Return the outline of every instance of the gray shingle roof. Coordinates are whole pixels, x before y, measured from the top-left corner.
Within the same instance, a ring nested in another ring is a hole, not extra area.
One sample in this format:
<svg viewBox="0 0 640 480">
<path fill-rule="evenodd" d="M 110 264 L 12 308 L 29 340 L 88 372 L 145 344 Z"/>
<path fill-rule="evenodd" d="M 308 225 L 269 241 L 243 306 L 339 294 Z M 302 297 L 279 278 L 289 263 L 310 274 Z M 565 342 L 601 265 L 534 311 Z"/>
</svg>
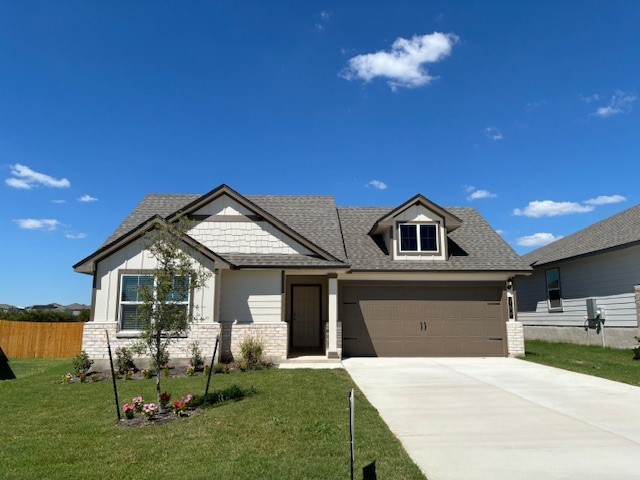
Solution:
<svg viewBox="0 0 640 480">
<path fill-rule="evenodd" d="M 450 258 L 446 261 L 400 261 L 391 259 L 376 240 L 368 235 L 368 231 L 376 220 L 388 212 L 391 208 L 365 207 L 339 207 L 338 211 L 342 226 L 348 260 L 354 270 L 394 271 L 399 270 L 422 271 L 433 271 L 452 270 L 458 271 L 493 270 L 529 270 L 528 266 L 521 259 L 491 227 L 474 208 L 444 208 L 462 220 L 461 226 L 449 235 L 449 252 Z"/>
<path fill-rule="evenodd" d="M 316 267 L 334 268 L 347 267 L 344 263 L 328 261 L 318 257 L 306 255 L 270 254 L 272 255 L 250 254 L 224 254 L 223 258 L 235 266 L 240 267 Z"/>
<path fill-rule="evenodd" d="M 392 261 L 383 246 L 367 233 L 379 218 L 391 211 L 393 207 L 336 207 L 332 196 L 253 196 L 249 195 L 245 197 L 324 250 L 358 270 L 396 271 L 401 270 L 420 271 L 439 270 L 471 271 L 478 270 L 530 270 L 521 259 L 473 208 L 446 208 L 462 220 L 462 226 L 449 235 L 450 243 L 449 248 L 450 258 L 446 261 Z M 197 199 L 201 195 L 161 195 L 153 194 L 145 197 L 107 240 L 107 244 L 127 233 L 154 215 L 167 216 Z M 326 267 L 339 266 L 339 262 L 329 262 L 314 256 L 296 255 L 292 256 L 274 255 L 226 255 L 222 256 L 237 266 L 310 266 Z"/>
<path fill-rule="evenodd" d="M 588 227 L 522 256 L 528 265 L 539 265 L 593 253 L 634 243 L 640 242 L 640 204 L 600 221 Z"/>
<path fill-rule="evenodd" d="M 333 197 L 325 196 L 257 196 L 247 195 L 246 198 L 265 210 L 288 226 L 338 259 L 345 260 L 345 254 L 340 232 L 340 226 Z M 132 212 L 106 241 L 105 245 L 111 242 L 130 231 L 154 215 L 165 217 L 192 202 L 201 196 L 193 194 L 168 195 L 160 194 L 152 194 L 144 197 Z"/>
</svg>

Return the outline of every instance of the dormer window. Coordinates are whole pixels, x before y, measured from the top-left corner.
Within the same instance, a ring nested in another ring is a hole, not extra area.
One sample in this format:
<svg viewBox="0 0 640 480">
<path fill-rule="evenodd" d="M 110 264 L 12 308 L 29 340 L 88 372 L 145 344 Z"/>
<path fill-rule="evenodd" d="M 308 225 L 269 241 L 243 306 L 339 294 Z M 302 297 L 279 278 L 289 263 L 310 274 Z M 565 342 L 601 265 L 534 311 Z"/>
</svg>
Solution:
<svg viewBox="0 0 640 480">
<path fill-rule="evenodd" d="M 434 253 L 439 251 L 438 240 L 438 226 L 433 223 L 402 223 L 398 225 L 399 237 L 399 248 L 400 252 L 425 252 Z"/>
</svg>

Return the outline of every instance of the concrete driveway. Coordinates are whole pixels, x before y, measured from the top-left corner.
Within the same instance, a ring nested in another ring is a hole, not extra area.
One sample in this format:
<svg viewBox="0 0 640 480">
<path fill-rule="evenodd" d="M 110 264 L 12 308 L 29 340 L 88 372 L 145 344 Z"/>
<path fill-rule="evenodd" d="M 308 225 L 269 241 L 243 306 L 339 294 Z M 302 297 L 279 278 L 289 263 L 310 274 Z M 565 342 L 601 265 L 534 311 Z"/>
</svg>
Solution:
<svg viewBox="0 0 640 480">
<path fill-rule="evenodd" d="M 410 455 L 430 480 L 521 479 L 549 480 L 553 479 L 600 480 L 640 479 L 640 388 L 509 358 L 474 358 L 412 359 L 354 358 L 343 361 L 345 368 L 402 443 Z"/>
</svg>

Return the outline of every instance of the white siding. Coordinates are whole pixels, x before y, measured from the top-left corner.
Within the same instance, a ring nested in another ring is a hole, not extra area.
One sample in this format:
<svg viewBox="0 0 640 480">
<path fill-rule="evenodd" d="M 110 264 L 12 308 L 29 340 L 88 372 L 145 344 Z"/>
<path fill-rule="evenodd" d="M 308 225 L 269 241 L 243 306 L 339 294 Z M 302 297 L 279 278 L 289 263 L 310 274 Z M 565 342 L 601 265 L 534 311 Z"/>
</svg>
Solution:
<svg viewBox="0 0 640 480">
<path fill-rule="evenodd" d="M 518 297 L 518 320 L 526 325 L 583 326 L 586 313 L 586 298 L 595 298 L 599 308 L 604 308 L 606 312 L 606 326 L 617 327 L 638 327 L 635 301 L 634 286 L 640 284 L 640 245 L 625 249 L 566 262 L 545 266 L 535 270 L 533 276 L 516 279 L 516 289 Z M 547 306 L 545 269 L 559 267 L 563 305 L 563 312 L 549 312 Z"/>
<path fill-rule="evenodd" d="M 94 321 L 99 322 L 116 322 L 117 317 L 119 290 L 119 270 L 142 270 L 155 268 L 157 264 L 156 260 L 147 251 L 143 250 L 141 240 L 132 243 L 99 262 L 97 270 Z M 192 302 L 197 309 L 194 313 L 204 318 L 206 322 L 212 322 L 214 315 L 214 275 L 210 276 L 204 288 L 194 291 Z M 204 258 L 197 258 L 208 269 L 213 269 L 210 261 Z"/>
<path fill-rule="evenodd" d="M 252 221 L 245 217 L 256 214 L 224 194 L 198 210 L 193 214 L 198 215 L 236 217 L 241 221 L 200 221 L 188 232 L 190 236 L 217 253 L 254 254 L 310 254 L 311 252 L 296 241 L 281 232 L 268 222 L 264 221 Z"/>
<path fill-rule="evenodd" d="M 221 276 L 221 314 L 220 319 L 221 323 L 272 323 L 281 321 L 282 298 L 281 287 L 281 272 L 270 270 L 246 270 L 242 271 L 224 270 Z"/>
<path fill-rule="evenodd" d="M 221 254 L 230 253 L 253 254 L 310 254 L 310 251 L 292 239 L 288 237 L 267 222 L 263 221 L 227 222 L 202 221 L 196 224 L 188 233 L 195 239 L 215 252 Z"/>
</svg>

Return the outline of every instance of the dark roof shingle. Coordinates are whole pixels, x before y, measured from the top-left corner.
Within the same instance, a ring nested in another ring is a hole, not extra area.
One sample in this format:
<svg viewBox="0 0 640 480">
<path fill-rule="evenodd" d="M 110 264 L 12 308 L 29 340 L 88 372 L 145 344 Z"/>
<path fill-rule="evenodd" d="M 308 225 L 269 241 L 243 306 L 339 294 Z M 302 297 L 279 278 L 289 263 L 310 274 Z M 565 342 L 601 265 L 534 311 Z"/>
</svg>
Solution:
<svg viewBox="0 0 640 480">
<path fill-rule="evenodd" d="M 590 226 L 522 256 L 528 265 L 539 265 L 567 259 L 639 242 L 640 242 L 640 204 L 600 221 Z"/>
<path fill-rule="evenodd" d="M 246 198 L 275 217 L 290 228 L 317 245 L 334 257 L 358 270 L 385 271 L 428 271 L 432 270 L 477 271 L 481 270 L 504 271 L 521 271 L 530 269 L 492 228 L 476 210 L 471 208 L 446 208 L 462 220 L 462 226 L 448 235 L 450 258 L 446 261 L 392 261 L 379 240 L 367 234 L 378 218 L 392 211 L 393 207 L 336 207 L 332 196 L 257 196 L 247 195 Z M 105 245 L 129 232 L 154 215 L 166 217 L 200 197 L 193 194 L 152 194 L 145 197 L 107 240 Z M 237 266 L 306 266 L 331 267 L 340 266 L 340 262 L 331 262 L 313 256 L 295 255 L 286 257 L 281 255 L 232 255 L 226 254 L 222 256 Z"/>
<path fill-rule="evenodd" d="M 391 208 L 365 207 L 339 207 L 338 210 L 342 226 L 348 260 L 354 270 L 394 271 L 399 270 L 422 271 L 441 270 L 470 271 L 485 270 L 504 271 L 511 270 L 518 271 L 530 269 L 521 259 L 490 226 L 474 208 L 466 208 L 446 207 L 446 210 L 463 220 L 461 226 L 449 235 L 449 259 L 445 261 L 406 261 L 392 260 L 375 239 L 367 233 L 376 220 L 388 212 Z"/>
</svg>

